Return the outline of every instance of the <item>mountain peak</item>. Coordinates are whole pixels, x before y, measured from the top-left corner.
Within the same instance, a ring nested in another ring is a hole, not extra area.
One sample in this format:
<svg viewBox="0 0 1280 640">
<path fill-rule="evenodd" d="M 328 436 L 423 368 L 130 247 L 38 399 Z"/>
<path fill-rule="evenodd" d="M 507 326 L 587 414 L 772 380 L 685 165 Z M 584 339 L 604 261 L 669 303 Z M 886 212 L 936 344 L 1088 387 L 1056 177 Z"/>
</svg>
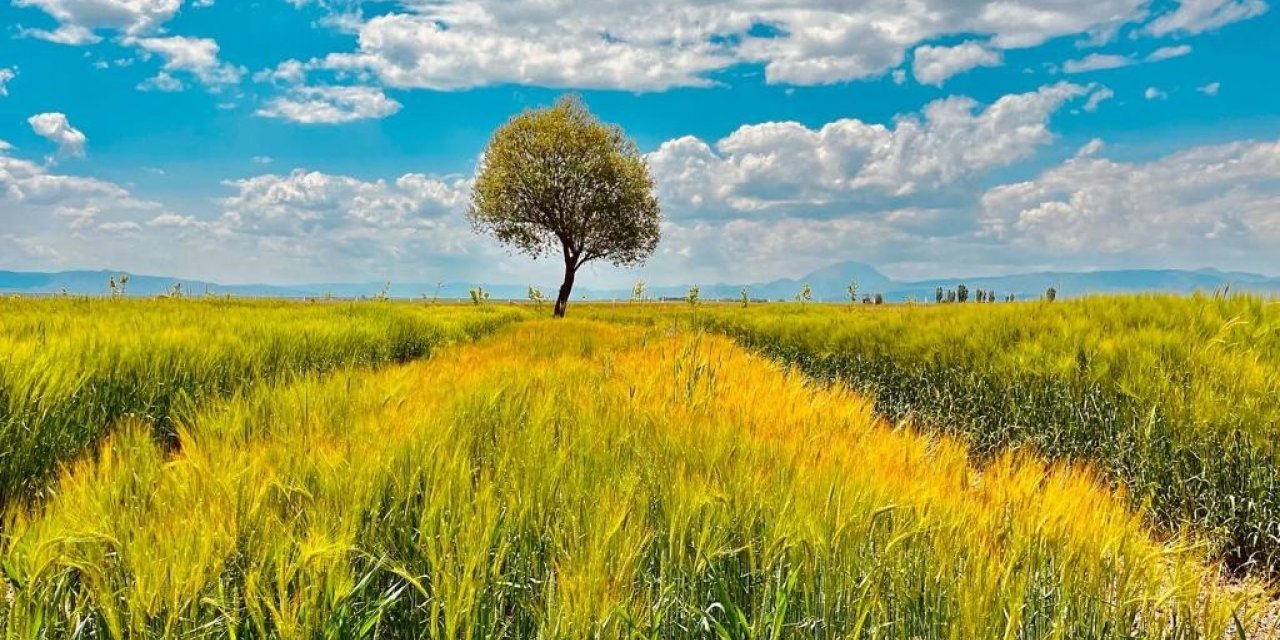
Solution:
<svg viewBox="0 0 1280 640">
<path fill-rule="evenodd" d="M 884 287 L 892 283 L 890 279 L 873 266 L 865 263 L 854 261 L 845 261 L 836 263 L 809 273 L 801 280 L 817 287 L 842 289 L 848 285 L 851 280 L 856 280 L 860 290 L 869 292 L 875 289 Z"/>
</svg>

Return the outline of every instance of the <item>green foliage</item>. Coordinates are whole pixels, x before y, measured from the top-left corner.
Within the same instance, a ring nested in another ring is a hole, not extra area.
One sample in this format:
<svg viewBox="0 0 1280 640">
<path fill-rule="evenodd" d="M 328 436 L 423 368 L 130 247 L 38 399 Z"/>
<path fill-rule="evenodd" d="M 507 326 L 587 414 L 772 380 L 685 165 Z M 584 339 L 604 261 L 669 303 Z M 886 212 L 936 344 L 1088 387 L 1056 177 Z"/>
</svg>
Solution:
<svg viewBox="0 0 1280 640">
<path fill-rule="evenodd" d="M 1057 295 L 1057 290 L 1053 287 L 1049 287 L 1046 292 L 1045 299 L 1049 302 L 1055 302 Z"/>
<path fill-rule="evenodd" d="M 796 294 L 795 299 L 798 303 L 805 304 L 812 300 L 812 289 L 809 283 L 806 282 L 802 284 L 800 291 Z"/>
<path fill-rule="evenodd" d="M 527 297 L 535 306 L 539 310 L 546 301 L 546 299 L 541 290 L 533 286 L 529 286 Z"/>
<path fill-rule="evenodd" d="M 482 305 L 488 302 L 491 294 L 482 288 L 477 286 L 469 290 L 470 299 L 473 305 L 478 306 Z"/>
<path fill-rule="evenodd" d="M 743 309 L 748 308 L 750 301 L 747 287 L 742 287 L 740 291 L 740 304 Z"/>
<path fill-rule="evenodd" d="M 645 299 L 646 284 L 644 280 L 638 280 L 633 286 L 631 297 L 631 302 L 636 303 L 642 303 Z"/>
<path fill-rule="evenodd" d="M 126 293 L 127 286 L 130 278 L 128 274 L 121 274 L 118 276 L 109 277 L 108 284 L 108 289 L 109 293 L 112 298 L 122 298 Z"/>
<path fill-rule="evenodd" d="M 565 261 L 565 279 L 556 303 L 556 316 L 562 316 L 572 291 L 574 276 L 582 265 L 597 258 L 618 266 L 639 265 L 651 255 L 659 243 L 661 215 L 648 167 L 636 144 L 618 127 L 602 124 L 577 97 L 564 97 L 550 108 L 528 111 L 512 118 L 494 133 L 482 157 L 472 193 L 468 215 L 475 229 L 536 258 L 560 253 Z"/>
<path fill-rule="evenodd" d="M 851 304 L 857 302 L 858 286 L 856 279 L 851 280 L 847 287 L 847 291 Z"/>
<path fill-rule="evenodd" d="M 700 291 L 699 286 L 695 284 L 690 287 L 686 297 L 686 301 L 691 307 L 696 306 L 699 302 Z"/>
</svg>

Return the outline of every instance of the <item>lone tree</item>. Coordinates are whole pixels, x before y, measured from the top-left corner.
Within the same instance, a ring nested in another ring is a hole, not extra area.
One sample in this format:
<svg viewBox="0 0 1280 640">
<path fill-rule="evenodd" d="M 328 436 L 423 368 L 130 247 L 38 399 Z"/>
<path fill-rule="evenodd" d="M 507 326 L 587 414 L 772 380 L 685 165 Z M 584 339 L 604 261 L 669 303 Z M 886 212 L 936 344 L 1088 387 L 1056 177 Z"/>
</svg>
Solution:
<svg viewBox="0 0 1280 640">
<path fill-rule="evenodd" d="M 518 114 L 494 133 L 481 161 L 472 193 L 468 216 L 475 229 L 536 258 L 562 253 L 565 271 L 554 309 L 555 317 L 564 317 L 578 268 L 589 261 L 601 259 L 621 267 L 639 265 L 652 254 L 659 242 L 661 215 L 648 167 L 635 144 L 619 127 L 601 123 L 578 98 L 570 96 L 560 99 L 553 107 Z"/>
</svg>

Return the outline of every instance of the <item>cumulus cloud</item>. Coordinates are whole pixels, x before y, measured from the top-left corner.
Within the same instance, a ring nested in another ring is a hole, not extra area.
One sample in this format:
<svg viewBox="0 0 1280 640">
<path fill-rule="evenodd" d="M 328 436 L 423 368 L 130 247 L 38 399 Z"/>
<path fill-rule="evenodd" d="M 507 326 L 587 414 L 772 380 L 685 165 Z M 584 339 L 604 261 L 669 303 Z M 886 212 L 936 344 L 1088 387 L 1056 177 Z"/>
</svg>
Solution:
<svg viewBox="0 0 1280 640">
<path fill-rule="evenodd" d="M 991 170 L 1023 160 L 1053 139 L 1047 121 L 1065 102 L 1088 94 L 1091 88 L 1060 82 L 1029 93 L 1006 96 L 983 108 L 967 97 L 950 97 L 927 104 L 920 115 L 900 115 L 890 127 L 850 118 L 831 122 L 816 130 L 794 122 L 775 122 L 744 126 L 712 145 L 691 136 L 668 141 L 648 156 L 664 203 L 674 217 L 732 216 L 747 213 L 757 216 L 780 210 L 796 215 L 803 210 L 821 216 L 831 206 L 842 212 L 888 206 L 894 200 L 908 197 L 925 198 L 950 186 L 980 177 Z"/>
<path fill-rule="evenodd" d="M 578 0 L 551 0 L 536 3 L 499 0 L 446 0 L 407 3 L 408 10 L 379 14 L 359 24 L 357 51 L 332 54 L 314 64 L 339 71 L 372 74 L 390 87 L 456 89 L 504 83 L 560 87 L 660 90 L 680 86 L 709 86 L 714 73 L 742 63 L 763 64 L 767 83 L 818 85 L 881 75 L 902 64 L 910 48 L 949 34 L 975 34 L 986 42 L 924 49 L 919 70 L 927 82 L 939 82 L 964 68 L 997 63 L 1000 50 L 1035 46 L 1055 37 L 1110 29 L 1142 18 L 1145 3 L 1140 0 L 1105 0 L 1087 3 L 1063 3 L 1044 0 L 957 2 L 930 0 L 905 5 L 865 3 L 855 6 L 833 0 L 781 3 L 771 0 L 707 0 L 697 3 L 657 0 L 638 13 L 632 1 L 599 0 L 586 7 Z"/>
<path fill-rule="evenodd" d="M 122 186 L 97 179 L 51 173 L 48 167 L 8 155 L 12 148 L 8 144 L 0 143 L 0 204 L 0 216 L 5 228 L 17 230 L 21 227 L 39 224 L 51 217 L 67 221 L 72 230 L 94 225 L 102 212 L 135 211 L 149 211 L 157 209 L 158 205 L 136 199 Z M 55 117 L 44 121 L 58 121 Z M 37 211 L 44 215 L 33 215 Z"/>
<path fill-rule="evenodd" d="M 1243 142 L 1195 148 L 1146 162 L 1133 163 L 1117 162 L 1092 153 L 1080 154 L 1032 180 L 993 188 L 981 197 L 986 233 L 1025 249 L 1048 251 L 1061 256 L 1135 253 L 1142 257 L 1191 258 L 1200 263 L 1239 264 L 1242 257 L 1259 256 L 1280 241 L 1280 141 L 1268 142 Z"/>
<path fill-rule="evenodd" d="M 1168 98 L 1168 94 L 1164 91 L 1156 87 L 1152 86 L 1147 88 L 1144 92 L 1144 98 L 1149 101 L 1160 100 L 1164 100 Z"/>
<path fill-rule="evenodd" d="M 295 58 L 279 63 L 276 68 L 261 70 L 253 75 L 253 81 L 263 83 L 274 83 L 292 86 L 304 83 L 308 69 L 307 65 Z"/>
<path fill-rule="evenodd" d="M 186 86 L 184 83 L 166 72 L 163 71 L 155 76 L 146 79 L 137 85 L 137 88 L 142 91 L 179 92 L 185 90 Z"/>
<path fill-rule="evenodd" d="M 142 34 L 155 30 L 174 16 L 181 7 L 181 0 L 13 0 L 14 6 L 38 8 L 60 23 L 57 28 L 51 31 L 34 29 L 24 30 L 23 34 L 62 44 L 75 45 L 91 44 L 102 40 L 94 31 L 101 30 L 111 30 L 130 35 Z"/>
<path fill-rule="evenodd" d="M 1183 34 L 1192 35 L 1213 30 L 1232 23 L 1260 16 L 1268 10 L 1268 4 L 1263 0 L 1182 0 L 1173 11 L 1161 15 L 1146 26 L 1146 32 L 1158 37 L 1174 34 Z"/>
<path fill-rule="evenodd" d="M 981 42 L 971 41 L 954 46 L 921 46 L 914 50 L 913 73 L 919 83 L 941 86 L 946 79 L 980 66 L 996 66 L 1002 63 L 1002 57 L 1000 52 L 989 48 Z"/>
<path fill-rule="evenodd" d="M 461 213 L 469 193 L 469 181 L 459 178 L 448 180 L 418 174 L 406 174 L 392 182 L 363 180 L 346 176 L 296 170 L 285 176 L 272 174 L 225 182 L 236 194 L 221 201 L 226 214 L 224 221 L 229 230 L 264 235 L 305 236 L 319 232 L 350 227 L 407 229 L 429 227 L 446 215 Z"/>
<path fill-rule="evenodd" d="M 280 252 L 285 259 L 328 266 L 335 260 L 351 260 L 382 271 L 389 261 L 416 261 L 427 255 L 441 261 L 480 254 L 493 256 L 496 246 L 474 235 L 462 214 L 469 195 L 470 181 L 461 177 L 448 178 L 409 173 L 391 181 L 367 181 L 352 177 L 297 169 L 288 175 L 263 175 L 224 183 L 236 193 L 220 201 L 224 214 L 207 230 L 216 236 L 250 239 L 254 246 Z M 170 218 L 163 223 L 176 228 L 186 222 Z"/>
<path fill-rule="evenodd" d="M 220 61 L 218 57 L 220 48 L 214 39 L 177 36 L 128 39 L 126 43 L 138 47 L 148 55 L 157 55 L 164 59 L 162 71 L 159 75 L 145 82 L 143 88 L 152 88 L 164 91 L 182 90 L 182 84 L 171 74 L 178 73 L 188 73 L 202 84 L 213 89 L 239 83 L 245 72 L 244 68 Z"/>
<path fill-rule="evenodd" d="M 403 105 L 388 97 L 378 88 L 363 86 L 323 86 L 307 87 L 292 88 L 286 95 L 271 99 L 257 114 L 264 117 L 276 118 L 302 124 L 340 124 L 359 120 L 385 118 L 398 112 Z"/>
<path fill-rule="evenodd" d="M 1211 97 L 1216 96 L 1220 92 L 1221 84 L 1215 81 L 1199 87 L 1197 90 L 1207 96 Z"/>
<path fill-rule="evenodd" d="M 198 220 L 194 217 L 172 213 L 165 213 L 154 217 L 146 223 L 148 227 L 163 228 L 194 229 L 206 229 L 210 227 L 209 223 Z"/>
<path fill-rule="evenodd" d="M 53 112 L 37 114 L 28 118 L 28 123 L 36 134 L 58 145 L 58 153 L 63 156 L 84 157 L 87 138 L 84 133 L 72 126 L 65 114 Z"/>
</svg>

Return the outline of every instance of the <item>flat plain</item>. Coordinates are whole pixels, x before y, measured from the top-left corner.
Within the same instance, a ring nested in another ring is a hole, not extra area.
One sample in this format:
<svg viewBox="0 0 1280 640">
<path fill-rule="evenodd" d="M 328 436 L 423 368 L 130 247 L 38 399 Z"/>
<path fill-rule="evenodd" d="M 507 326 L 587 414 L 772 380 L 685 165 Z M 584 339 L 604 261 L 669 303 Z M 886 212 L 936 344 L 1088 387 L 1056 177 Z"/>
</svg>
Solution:
<svg viewBox="0 0 1280 640">
<path fill-rule="evenodd" d="M 858 638 L 1271 638 L 1275 572 L 1275 442 L 1280 306 L 1259 298 L 1133 296 L 992 305 L 576 304 L 566 320 L 548 320 L 532 305 L 49 299 L 0 301 L 0 424 L 5 435 L 0 620 L 7 637 Z"/>
</svg>

